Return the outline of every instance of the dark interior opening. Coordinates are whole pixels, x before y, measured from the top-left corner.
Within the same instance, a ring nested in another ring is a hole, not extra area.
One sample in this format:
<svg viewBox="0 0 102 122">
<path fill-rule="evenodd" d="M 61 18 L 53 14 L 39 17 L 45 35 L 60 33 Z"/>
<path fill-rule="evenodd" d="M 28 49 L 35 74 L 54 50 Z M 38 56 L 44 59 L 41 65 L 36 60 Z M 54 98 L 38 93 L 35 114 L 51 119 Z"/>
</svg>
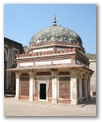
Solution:
<svg viewBox="0 0 102 122">
<path fill-rule="evenodd" d="M 46 99 L 46 84 L 40 84 L 40 99 Z"/>
</svg>

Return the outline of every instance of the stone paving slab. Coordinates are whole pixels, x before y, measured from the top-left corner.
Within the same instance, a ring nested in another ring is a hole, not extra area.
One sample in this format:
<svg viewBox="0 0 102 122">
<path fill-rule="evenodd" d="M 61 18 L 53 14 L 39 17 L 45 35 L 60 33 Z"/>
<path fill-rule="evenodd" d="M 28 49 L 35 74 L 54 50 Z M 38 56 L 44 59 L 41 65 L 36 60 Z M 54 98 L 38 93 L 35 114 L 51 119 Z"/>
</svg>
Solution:
<svg viewBox="0 0 102 122">
<path fill-rule="evenodd" d="M 45 102 L 31 102 L 22 100 L 18 101 L 20 100 L 15 100 L 14 96 L 9 98 L 4 98 L 4 116 L 96 116 L 96 105 L 94 100 L 93 100 L 89 103 L 87 102 L 82 104 L 76 105 L 70 105 L 56 104 Z"/>
</svg>

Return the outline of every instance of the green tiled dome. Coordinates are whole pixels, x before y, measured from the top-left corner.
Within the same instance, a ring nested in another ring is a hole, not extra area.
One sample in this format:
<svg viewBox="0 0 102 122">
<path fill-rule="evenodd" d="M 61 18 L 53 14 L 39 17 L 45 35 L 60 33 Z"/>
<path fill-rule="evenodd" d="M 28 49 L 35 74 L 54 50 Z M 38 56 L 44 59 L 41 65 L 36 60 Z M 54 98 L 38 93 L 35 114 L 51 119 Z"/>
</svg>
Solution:
<svg viewBox="0 0 102 122">
<path fill-rule="evenodd" d="M 57 41 L 70 42 L 78 43 L 82 45 L 82 41 L 79 35 L 73 31 L 68 29 L 61 26 L 52 26 L 50 27 L 49 27 L 37 33 L 31 38 L 30 43 L 31 44 L 33 44 L 45 42 Z"/>
</svg>

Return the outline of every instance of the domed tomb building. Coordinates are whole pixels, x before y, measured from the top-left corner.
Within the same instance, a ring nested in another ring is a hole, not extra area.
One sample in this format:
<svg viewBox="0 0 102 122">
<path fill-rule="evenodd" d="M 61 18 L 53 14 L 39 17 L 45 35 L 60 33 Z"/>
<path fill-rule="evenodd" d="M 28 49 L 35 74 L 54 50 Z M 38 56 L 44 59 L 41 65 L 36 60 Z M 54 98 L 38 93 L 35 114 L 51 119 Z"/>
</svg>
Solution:
<svg viewBox="0 0 102 122">
<path fill-rule="evenodd" d="M 16 76 L 16 96 L 15 94 L 16 99 L 23 99 L 31 101 L 46 101 L 54 103 L 58 103 L 77 104 L 83 101 L 84 98 L 84 100 L 88 100 L 90 93 L 90 76 L 92 75 L 93 71 L 89 69 L 89 61 L 85 54 L 85 49 L 83 48 L 82 41 L 79 35 L 73 31 L 69 29 L 65 28 L 61 26 L 57 26 L 56 21 L 56 17 L 54 17 L 52 26 L 45 29 L 39 32 L 32 37 L 29 43 L 29 49 L 27 53 L 25 54 L 16 55 L 16 57 L 17 67 L 9 70 L 15 72 Z"/>
</svg>

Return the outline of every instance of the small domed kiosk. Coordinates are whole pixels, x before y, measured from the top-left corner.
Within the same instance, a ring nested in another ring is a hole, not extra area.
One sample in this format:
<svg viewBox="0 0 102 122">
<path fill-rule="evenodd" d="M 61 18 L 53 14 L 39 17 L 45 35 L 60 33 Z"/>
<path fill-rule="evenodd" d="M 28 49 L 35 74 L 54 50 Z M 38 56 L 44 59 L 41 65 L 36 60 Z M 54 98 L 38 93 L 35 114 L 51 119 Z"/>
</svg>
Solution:
<svg viewBox="0 0 102 122">
<path fill-rule="evenodd" d="M 52 26 L 40 31 L 32 36 L 32 37 L 29 43 L 29 51 L 25 54 L 16 55 L 16 57 L 17 67 L 15 68 L 10 69 L 10 71 L 12 71 L 16 73 L 16 94 L 15 98 L 21 100 L 19 99 L 23 99 L 31 101 L 46 101 L 54 103 L 77 104 L 83 101 L 84 100 L 88 100 L 90 93 L 90 76 L 92 75 L 93 71 L 89 69 L 89 61 L 87 57 L 85 55 L 85 50 L 83 47 L 82 41 L 79 35 L 75 32 L 71 30 L 61 26 L 57 26 L 56 16 L 54 16 L 53 22 Z"/>
</svg>

